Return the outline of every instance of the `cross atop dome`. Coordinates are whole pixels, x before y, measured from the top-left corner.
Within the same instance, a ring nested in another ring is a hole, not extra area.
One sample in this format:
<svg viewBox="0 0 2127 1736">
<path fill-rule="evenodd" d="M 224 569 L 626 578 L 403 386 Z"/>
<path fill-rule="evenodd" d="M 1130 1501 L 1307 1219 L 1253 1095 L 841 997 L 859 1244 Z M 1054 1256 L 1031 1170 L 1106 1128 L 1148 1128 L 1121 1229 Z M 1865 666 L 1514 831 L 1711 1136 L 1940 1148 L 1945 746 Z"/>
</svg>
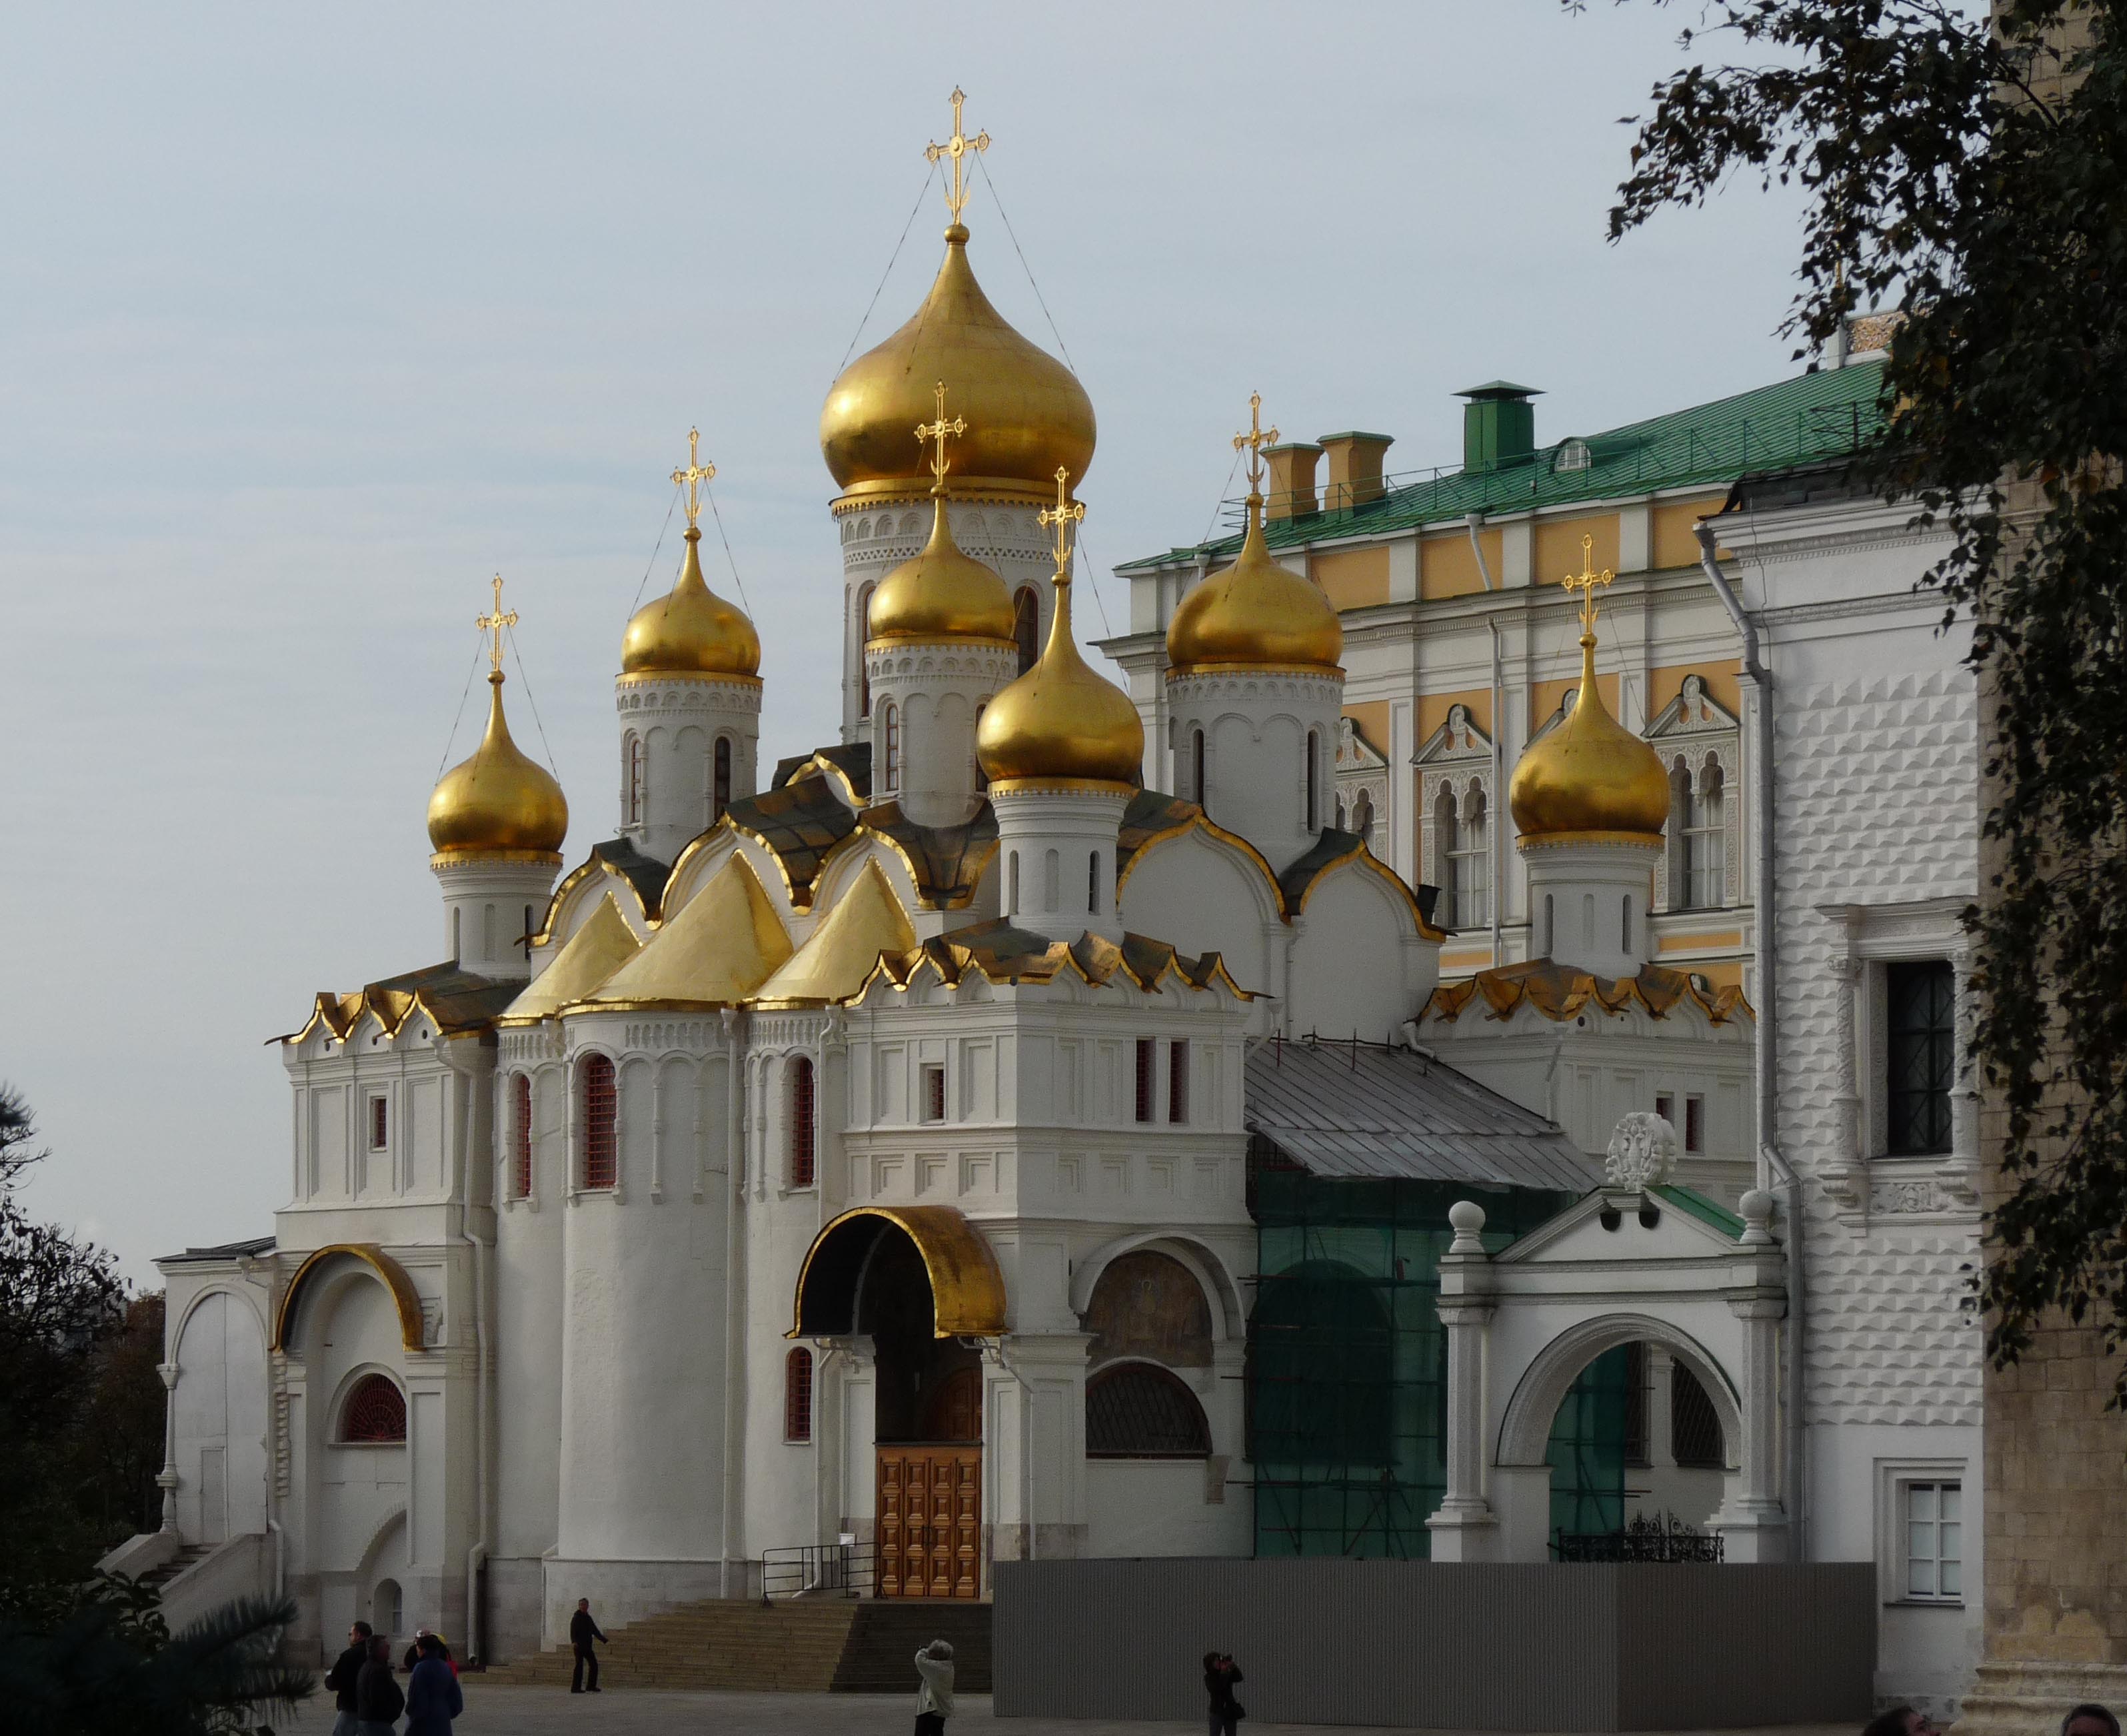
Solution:
<svg viewBox="0 0 2127 1736">
<path fill-rule="evenodd" d="M 1044 527 L 1054 527 L 1055 582 L 1060 585 L 1069 584 L 1068 570 L 1069 526 L 1082 522 L 1086 509 L 1083 502 L 1071 502 L 1068 497 L 1068 471 L 1060 465 L 1056 471 L 1057 504 L 1054 509 L 1045 508 L 1038 516 L 1038 523 Z"/>
<path fill-rule="evenodd" d="M 950 158 L 952 164 L 952 183 L 945 196 L 953 223 L 958 226 L 969 192 L 964 178 L 963 162 L 968 152 L 985 153 L 992 141 L 985 130 L 971 139 L 964 135 L 963 121 L 964 92 L 956 86 L 950 98 L 954 111 L 953 135 L 945 144 L 934 142 L 926 145 L 926 160 L 935 165 L 943 158 Z"/>
<path fill-rule="evenodd" d="M 1250 398 L 1251 428 L 1247 433 L 1235 434 L 1232 443 L 1237 452 L 1245 448 L 1249 451 L 1248 473 L 1251 494 L 1259 494 L 1263 450 L 1277 443 L 1281 435 L 1275 425 L 1266 429 L 1262 426 L 1260 414 L 1262 399 L 1259 392 L 1252 392 Z"/>
<path fill-rule="evenodd" d="M 1565 575 L 1559 583 L 1570 593 L 1580 594 L 1580 608 L 1583 633 L 1592 637 L 1597 613 L 1597 592 L 1608 587 L 1615 580 L 1615 572 L 1607 568 L 1599 574 L 1592 569 L 1592 536 L 1584 534 L 1581 539 L 1584 554 L 1584 564 L 1581 574 Z"/>
<path fill-rule="evenodd" d="M 700 504 L 700 485 L 714 478 L 717 472 L 713 462 L 704 465 L 700 462 L 699 454 L 699 428 L 690 427 L 689 434 L 689 461 L 686 466 L 677 468 L 671 473 L 671 480 L 677 485 L 684 485 L 686 490 L 684 509 L 690 531 L 697 528 Z"/>
<path fill-rule="evenodd" d="M 513 609 L 505 613 L 501 608 L 501 594 L 505 582 L 498 573 L 492 579 L 494 598 L 493 613 L 476 617 L 476 625 L 483 632 L 493 634 L 490 650 L 491 679 L 501 679 L 502 639 L 505 630 L 514 627 L 519 620 L 519 613 Z"/>
<path fill-rule="evenodd" d="M 918 425 L 914 433 L 919 441 L 936 441 L 936 452 L 929 465 L 935 480 L 933 493 L 944 492 L 944 479 L 950 466 L 945 450 L 947 438 L 956 438 L 967 431 L 964 418 L 957 415 L 949 423 L 945 416 L 947 388 L 941 380 L 936 384 L 936 419 L 932 422 Z"/>
</svg>

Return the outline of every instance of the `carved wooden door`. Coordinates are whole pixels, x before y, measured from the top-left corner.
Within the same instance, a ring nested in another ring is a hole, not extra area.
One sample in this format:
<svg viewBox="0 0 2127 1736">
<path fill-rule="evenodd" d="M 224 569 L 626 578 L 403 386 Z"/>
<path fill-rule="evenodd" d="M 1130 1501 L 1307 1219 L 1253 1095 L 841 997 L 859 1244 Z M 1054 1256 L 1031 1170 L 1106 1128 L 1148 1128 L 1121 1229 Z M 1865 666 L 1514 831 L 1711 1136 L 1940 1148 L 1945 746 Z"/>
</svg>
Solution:
<svg viewBox="0 0 2127 1736">
<path fill-rule="evenodd" d="M 882 1445 L 877 1448 L 877 1594 L 883 1597 L 975 1599 L 979 1594 L 981 1447 L 969 1445 Z"/>
</svg>

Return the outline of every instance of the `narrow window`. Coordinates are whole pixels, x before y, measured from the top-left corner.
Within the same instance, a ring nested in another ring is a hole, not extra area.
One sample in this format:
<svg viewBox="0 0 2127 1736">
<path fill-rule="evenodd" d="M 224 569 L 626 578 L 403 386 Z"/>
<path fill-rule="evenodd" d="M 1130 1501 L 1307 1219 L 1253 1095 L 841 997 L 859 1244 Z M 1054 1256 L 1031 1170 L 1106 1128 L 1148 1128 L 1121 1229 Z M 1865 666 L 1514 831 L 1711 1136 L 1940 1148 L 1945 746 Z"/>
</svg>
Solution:
<svg viewBox="0 0 2127 1736">
<path fill-rule="evenodd" d="M 1655 1099 L 1655 1113 L 1674 1127 L 1676 1120 L 1674 1095 L 1668 1093 L 1658 1093 Z"/>
<path fill-rule="evenodd" d="M 811 1188 L 814 1184 L 816 1170 L 816 1084 L 813 1064 L 810 1057 L 798 1057 L 793 1062 L 790 1109 L 789 1185 L 794 1189 Z"/>
<path fill-rule="evenodd" d="M 1490 901 L 1487 820 L 1484 792 L 1473 783 L 1457 804 L 1443 791 L 1441 807 L 1447 816 L 1449 869 L 1452 887 L 1451 926 L 1475 929 L 1485 925 L 1490 921 Z M 1371 829 L 1371 812 L 1367 823 Z"/>
<path fill-rule="evenodd" d="M 1371 845 L 1374 813 L 1370 795 L 1362 791 L 1357 797 L 1352 812 L 1348 830 L 1355 833 L 1366 843 Z"/>
<path fill-rule="evenodd" d="M 1627 893 L 1622 901 L 1621 933 L 1621 950 L 1629 953 L 1632 947 L 1632 910 L 1631 896 Z"/>
<path fill-rule="evenodd" d="M 971 754 L 974 788 L 979 792 L 987 792 L 989 787 L 989 777 L 982 763 L 978 751 Z M 986 703 L 978 705 L 974 712 L 973 740 L 978 741 L 983 719 L 987 708 Z"/>
<path fill-rule="evenodd" d="M 1087 909 L 1089 914 L 1098 914 L 1100 911 L 1099 887 L 1101 857 L 1097 850 L 1089 854 L 1088 861 L 1087 896 Z"/>
<path fill-rule="evenodd" d="M 537 932 L 533 920 L 534 907 L 529 904 L 523 906 L 523 924 L 519 939 L 524 957 L 528 963 L 532 944 Z"/>
<path fill-rule="evenodd" d="M 533 1086 L 529 1075 L 519 1073 L 512 1081 L 512 1162 L 510 1197 L 520 1199 L 529 1198 L 532 1191 L 533 1163 Z"/>
<path fill-rule="evenodd" d="M 647 749 L 642 737 L 630 733 L 624 743 L 623 809 L 625 823 L 634 826 L 642 823 L 646 803 Z"/>
<path fill-rule="evenodd" d="M 1555 908 L 1553 895 L 1547 893 L 1544 899 L 1543 915 L 1543 940 L 1542 956 L 1548 958 L 1553 954 L 1555 942 Z"/>
<path fill-rule="evenodd" d="M 1141 1038 L 1135 1044 L 1135 1119 L 1140 1123 L 1149 1123 L 1154 1120 L 1154 1078 L 1156 1069 L 1155 1044 L 1153 1039 Z"/>
<path fill-rule="evenodd" d="M 1683 1147 L 1687 1153 L 1703 1153 L 1705 1150 L 1705 1100 L 1702 1095 L 1687 1095 L 1684 1102 L 1684 1123 L 1683 1129 Z"/>
<path fill-rule="evenodd" d="M 1950 1150 L 1950 1095 L 1955 1076 L 1954 991 L 1951 967 L 1945 960 L 1892 963 L 1886 967 L 1889 1029 L 1886 1059 L 1889 1155 L 1940 1155 Z"/>
<path fill-rule="evenodd" d="M 1436 797 L 1433 813 L 1434 840 L 1433 877 L 1441 892 L 1438 906 L 1443 923 L 1449 928 L 1462 927 L 1461 895 L 1462 857 L 1457 847 L 1457 803 L 1452 787 L 1442 786 Z"/>
<path fill-rule="evenodd" d="M 1306 735 L 1305 752 L 1305 826 L 1310 832 L 1319 830 L 1318 804 L 1318 732 L 1311 730 Z"/>
<path fill-rule="evenodd" d="M 1039 601 L 1032 588 L 1021 588 L 1015 596 L 1013 635 L 1017 656 L 1017 673 L 1022 675 L 1032 669 L 1039 656 Z"/>
<path fill-rule="evenodd" d="M 809 1443 L 812 1439 L 812 1410 L 813 1359 L 810 1350 L 800 1346 L 791 1350 L 786 1356 L 785 1387 L 784 1439 L 790 1443 Z"/>
<path fill-rule="evenodd" d="M 720 818 L 730 807 L 732 792 L 732 750 L 730 737 L 720 736 L 714 745 L 712 821 Z"/>
<path fill-rule="evenodd" d="M 871 684 L 865 645 L 869 640 L 869 611 L 874 586 L 868 582 L 860 589 L 857 604 L 860 632 L 860 716 L 869 717 L 871 714 L 872 706 Z"/>
<path fill-rule="evenodd" d="M 389 1128 L 387 1097 L 382 1095 L 373 1095 L 369 1100 L 369 1146 L 372 1150 L 381 1151 L 387 1148 Z"/>
<path fill-rule="evenodd" d="M 1187 1040 L 1171 1041 L 1168 1089 L 1168 1119 L 1170 1123 L 1184 1124 L 1188 1121 L 1189 1045 Z"/>
<path fill-rule="evenodd" d="M 1671 1458 L 1679 1467 L 1720 1470 L 1726 1467 L 1726 1442 L 1717 1416 L 1702 1383 L 1682 1361 L 1671 1365 Z"/>
<path fill-rule="evenodd" d="M 1045 912 L 1055 912 L 1060 909 L 1060 855 L 1058 850 L 1052 849 L 1044 854 L 1044 899 L 1042 908 Z"/>
<path fill-rule="evenodd" d="M 1008 855 L 1008 905 L 1007 914 L 1016 915 L 1021 910 L 1020 859 L 1018 852 L 1015 849 Z"/>
<path fill-rule="evenodd" d="M 1725 841 L 1722 822 L 1722 775 L 1718 764 L 1709 760 L 1702 769 L 1695 789 L 1688 797 L 1684 837 L 1687 895 L 1691 908 L 1717 908 L 1725 902 Z"/>
<path fill-rule="evenodd" d="M 1191 793 L 1196 802 L 1208 813 L 1208 802 L 1206 787 L 1206 748 L 1204 731 L 1200 728 L 1191 731 Z"/>
<path fill-rule="evenodd" d="M 900 726 L 898 707 L 889 702 L 883 708 L 884 788 L 890 791 L 899 788 L 901 767 L 901 748 Z"/>
<path fill-rule="evenodd" d="M 1940 1601 L 1961 1601 L 1961 1483 L 1930 1481 L 1905 1483 L 1903 1525 L 1906 1554 L 1905 1596 L 1912 1600 Z"/>
<path fill-rule="evenodd" d="M 582 1122 L 582 1185 L 586 1189 L 611 1189 L 617 1182 L 617 1098 L 613 1064 L 609 1057 L 595 1052 L 585 1059 L 580 1076 Z"/>
<path fill-rule="evenodd" d="M 482 948 L 484 959 L 492 961 L 498 954 L 498 943 L 496 908 L 492 903 L 483 906 L 482 925 Z"/>
<path fill-rule="evenodd" d="M 407 1437 L 405 1395 L 388 1376 L 373 1373 L 362 1378 L 348 1393 L 341 1413 L 339 1438 L 342 1442 L 368 1445 L 404 1443 Z"/>
<path fill-rule="evenodd" d="M 450 947 L 452 961 L 456 963 L 462 959 L 462 909 L 454 906 L 450 911 Z"/>
<path fill-rule="evenodd" d="M 946 1105 L 945 1068 L 942 1064 L 928 1064 L 923 1067 L 923 1093 L 924 1119 L 928 1122 L 942 1122 L 945 1118 Z"/>
</svg>

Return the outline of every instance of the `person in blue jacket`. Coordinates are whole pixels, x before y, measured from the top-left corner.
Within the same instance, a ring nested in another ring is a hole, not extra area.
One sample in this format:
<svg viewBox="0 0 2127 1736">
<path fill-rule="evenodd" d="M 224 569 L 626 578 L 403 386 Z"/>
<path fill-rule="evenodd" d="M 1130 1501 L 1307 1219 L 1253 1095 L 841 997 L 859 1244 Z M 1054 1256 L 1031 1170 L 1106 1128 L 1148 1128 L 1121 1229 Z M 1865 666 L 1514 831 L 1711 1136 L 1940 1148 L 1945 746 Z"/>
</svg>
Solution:
<svg viewBox="0 0 2127 1736">
<path fill-rule="evenodd" d="M 419 1658 L 410 1677 L 405 1694 L 406 1721 L 404 1736 L 449 1736 L 452 1721 L 463 1711 L 463 1700 L 457 1677 L 443 1655 L 441 1644 L 433 1635 L 424 1634 L 419 1640 Z"/>
</svg>

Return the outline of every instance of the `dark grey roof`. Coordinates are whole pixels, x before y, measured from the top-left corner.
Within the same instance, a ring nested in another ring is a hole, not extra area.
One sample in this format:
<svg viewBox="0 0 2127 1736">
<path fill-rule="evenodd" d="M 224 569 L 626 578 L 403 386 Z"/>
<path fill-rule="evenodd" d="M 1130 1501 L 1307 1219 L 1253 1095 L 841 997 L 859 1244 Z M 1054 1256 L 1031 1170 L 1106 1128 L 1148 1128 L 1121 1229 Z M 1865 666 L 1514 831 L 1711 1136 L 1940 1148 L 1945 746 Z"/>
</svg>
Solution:
<svg viewBox="0 0 2127 1736">
<path fill-rule="evenodd" d="M 1556 1124 L 1444 1065 L 1406 1048 L 1358 1043 L 1273 1042 L 1259 1044 L 1248 1055 L 1245 1070 L 1246 1124 L 1310 1172 L 1324 1176 L 1394 1177 L 1584 1193 L 1601 1180 L 1598 1168 Z"/>
<path fill-rule="evenodd" d="M 268 1236 L 230 1243 L 201 1247 L 187 1247 L 182 1253 L 161 1257 L 158 1264 L 229 1260 L 248 1256 L 255 1257 L 272 1251 L 276 1246 L 274 1237 Z"/>
</svg>

